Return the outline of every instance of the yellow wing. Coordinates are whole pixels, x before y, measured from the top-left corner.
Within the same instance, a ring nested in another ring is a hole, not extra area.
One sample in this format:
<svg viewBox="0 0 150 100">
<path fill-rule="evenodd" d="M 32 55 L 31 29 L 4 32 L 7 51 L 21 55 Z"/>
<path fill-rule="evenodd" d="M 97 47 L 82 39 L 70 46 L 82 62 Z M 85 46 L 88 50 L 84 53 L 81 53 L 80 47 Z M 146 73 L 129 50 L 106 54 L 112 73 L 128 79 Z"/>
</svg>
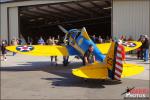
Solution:
<svg viewBox="0 0 150 100">
<path fill-rule="evenodd" d="M 122 45 L 124 45 L 125 49 L 126 52 L 137 49 L 138 48 L 143 44 L 141 42 L 133 41 L 125 41 L 127 42 L 123 42 Z M 111 45 L 111 43 L 103 43 L 101 44 L 96 44 L 96 45 L 102 53 L 103 54 L 107 54 L 108 51 Z"/>
<path fill-rule="evenodd" d="M 96 63 L 85 66 L 78 68 L 72 70 L 72 74 L 79 77 L 93 79 L 107 79 L 108 77 L 108 71 L 106 67 L 103 67 L 105 66 L 101 63 L 96 62 Z"/>
<path fill-rule="evenodd" d="M 68 56 L 69 55 L 68 52 L 67 48 L 64 46 L 55 46 L 41 45 L 25 45 L 23 46 L 20 45 L 16 46 L 7 46 L 6 49 L 10 51 L 19 53 L 24 54 L 36 56 Z"/>
<path fill-rule="evenodd" d="M 107 66 L 103 63 L 97 63 L 96 61 L 96 63 L 85 66 L 78 68 L 72 70 L 73 75 L 84 78 L 93 79 L 108 79 L 108 71 L 107 67 L 104 66 Z M 122 76 L 122 78 L 132 76 L 140 73 L 144 71 L 144 67 L 138 65 L 132 64 L 123 64 L 123 70 L 121 78 Z"/>
<path fill-rule="evenodd" d="M 123 71 L 121 76 L 122 78 L 132 76 L 140 73 L 144 71 L 144 67 L 142 66 L 141 66 L 134 64 L 123 64 Z"/>
</svg>

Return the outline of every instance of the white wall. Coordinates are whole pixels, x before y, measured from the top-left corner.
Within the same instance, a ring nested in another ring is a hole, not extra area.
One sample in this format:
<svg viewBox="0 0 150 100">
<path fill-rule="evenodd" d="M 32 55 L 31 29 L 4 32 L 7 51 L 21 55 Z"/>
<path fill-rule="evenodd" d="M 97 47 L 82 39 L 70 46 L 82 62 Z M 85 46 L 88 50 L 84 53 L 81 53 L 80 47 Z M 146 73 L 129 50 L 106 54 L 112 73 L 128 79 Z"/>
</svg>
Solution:
<svg viewBox="0 0 150 100">
<path fill-rule="evenodd" d="M 8 19 L 7 16 L 7 8 L 2 5 L 0 5 L 0 14 L 1 12 L 0 19 L 0 41 L 4 39 L 8 40 L 7 36 L 8 38 L 8 25 L 7 27 L 8 23 L 7 25 L 8 20 L 6 19 Z"/>
<path fill-rule="evenodd" d="M 149 14 L 150 10 L 149 11 L 150 4 L 150 0 L 113 0 L 113 34 L 114 36 L 118 35 L 116 36 L 121 36 L 121 34 L 127 34 L 127 38 L 130 35 L 132 35 L 134 39 L 138 39 L 140 34 L 145 34 L 149 35 L 149 29 L 150 25 L 149 27 L 150 18 Z"/>
<path fill-rule="evenodd" d="M 10 7 L 8 10 L 8 22 L 9 28 L 8 26 L 9 32 L 8 30 L 9 39 L 12 40 L 14 38 L 18 38 L 19 34 L 18 36 L 19 32 L 19 28 L 18 17 L 18 7 Z"/>
</svg>

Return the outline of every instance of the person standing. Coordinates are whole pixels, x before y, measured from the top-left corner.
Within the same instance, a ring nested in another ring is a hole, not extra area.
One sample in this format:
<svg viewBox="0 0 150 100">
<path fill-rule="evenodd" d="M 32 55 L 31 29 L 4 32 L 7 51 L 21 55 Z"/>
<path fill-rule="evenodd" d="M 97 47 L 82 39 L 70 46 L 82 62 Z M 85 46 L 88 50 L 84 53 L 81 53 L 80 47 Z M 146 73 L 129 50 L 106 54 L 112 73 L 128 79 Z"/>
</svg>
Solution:
<svg viewBox="0 0 150 100">
<path fill-rule="evenodd" d="M 53 61 L 53 57 L 55 60 L 55 64 L 57 67 L 57 56 L 51 56 L 51 64 Z M 53 36 L 52 40 L 52 44 L 53 46 L 56 45 L 55 38 Z"/>
<path fill-rule="evenodd" d="M 18 44 L 19 45 L 23 44 L 22 43 L 22 40 L 19 38 L 18 40 L 17 38 Z"/>
<path fill-rule="evenodd" d="M 137 59 L 142 59 L 143 58 L 142 47 L 142 46 L 138 48 L 137 51 Z M 140 38 L 137 40 L 142 43 L 143 41 L 143 35 L 140 35 Z"/>
<path fill-rule="evenodd" d="M 127 40 L 128 41 L 134 41 L 133 36 L 132 38 L 131 34 Z M 133 54 L 133 51 L 129 51 L 129 54 Z"/>
<path fill-rule="evenodd" d="M 32 38 L 28 36 L 27 44 L 28 43 L 30 45 L 32 45 L 33 41 L 33 39 Z M 35 38 L 36 38 L 36 37 L 35 36 Z M 25 41 L 24 42 L 25 44 Z"/>
<path fill-rule="evenodd" d="M 6 52 L 6 47 L 7 45 L 5 41 L 3 39 L 1 46 L 2 58 L 2 60 L 7 61 L 6 54 L 7 50 Z"/>
<path fill-rule="evenodd" d="M 145 39 L 143 43 L 143 47 L 144 57 L 144 61 L 147 62 L 148 62 L 148 57 L 149 59 L 148 55 L 149 57 L 149 39 L 147 35 L 144 36 Z"/>
<path fill-rule="evenodd" d="M 49 37 L 46 42 L 48 46 L 49 45 L 52 45 L 53 43 L 52 39 L 50 38 L 52 37 Z"/>
<path fill-rule="evenodd" d="M 40 38 L 38 41 L 39 46 L 40 45 L 44 45 L 45 43 L 44 39 L 41 37 Z"/>
<path fill-rule="evenodd" d="M 103 43 L 103 40 L 101 36 L 100 35 L 98 39 L 99 43 Z"/>
<path fill-rule="evenodd" d="M 96 36 L 94 34 L 92 37 L 93 42 L 96 43 Z"/>
<path fill-rule="evenodd" d="M 18 40 L 15 38 L 13 38 L 11 42 L 12 45 L 14 46 L 18 45 Z M 17 55 L 15 54 L 17 53 L 13 52 L 13 56 Z"/>
<path fill-rule="evenodd" d="M 53 45 L 53 42 L 51 37 L 49 37 L 46 42 L 48 46 L 49 45 Z M 50 56 L 51 60 L 51 64 L 52 64 L 53 58 L 53 56 Z"/>
</svg>

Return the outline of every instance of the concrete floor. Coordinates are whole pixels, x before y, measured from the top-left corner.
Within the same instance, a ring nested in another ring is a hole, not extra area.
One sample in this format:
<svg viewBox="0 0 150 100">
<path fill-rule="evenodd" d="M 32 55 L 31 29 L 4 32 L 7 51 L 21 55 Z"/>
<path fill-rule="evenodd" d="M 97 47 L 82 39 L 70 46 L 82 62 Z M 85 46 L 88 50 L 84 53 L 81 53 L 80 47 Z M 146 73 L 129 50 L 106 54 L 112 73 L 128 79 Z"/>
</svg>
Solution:
<svg viewBox="0 0 150 100">
<path fill-rule="evenodd" d="M 69 66 L 67 67 L 62 66 L 62 57 L 59 57 L 58 60 L 59 61 L 58 66 L 51 65 L 50 62 L 50 58 L 48 57 L 39 57 L 23 55 L 18 54 L 14 57 L 10 52 L 7 57 L 9 61 L 3 62 L 5 61 L 1 61 L 1 99 L 123 99 L 125 95 L 120 95 L 125 91 L 127 87 L 144 88 L 149 88 L 149 66 L 150 64 L 148 62 L 147 64 L 140 60 L 136 60 L 136 58 L 131 56 L 127 56 L 127 62 L 129 62 L 139 64 L 144 66 L 145 70 L 140 74 L 131 77 L 125 78 L 120 82 L 113 82 L 109 80 L 108 81 L 94 80 L 90 80 L 84 81 L 83 79 L 76 77 L 71 74 L 71 69 L 74 68 L 81 66 L 81 60 L 74 59 L 73 57 L 70 58 L 71 62 Z"/>
</svg>

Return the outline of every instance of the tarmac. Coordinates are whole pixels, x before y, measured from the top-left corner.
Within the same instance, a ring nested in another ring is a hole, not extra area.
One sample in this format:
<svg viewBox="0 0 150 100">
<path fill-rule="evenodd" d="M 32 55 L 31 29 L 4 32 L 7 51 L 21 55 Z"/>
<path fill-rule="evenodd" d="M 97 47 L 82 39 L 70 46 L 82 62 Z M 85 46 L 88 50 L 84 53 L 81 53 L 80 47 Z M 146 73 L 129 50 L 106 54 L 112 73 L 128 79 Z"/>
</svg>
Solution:
<svg viewBox="0 0 150 100">
<path fill-rule="evenodd" d="M 131 88 L 135 86 L 136 89 L 143 88 L 149 89 L 149 67 L 150 63 L 145 63 L 145 62 L 141 60 L 137 60 L 135 56 L 127 55 L 127 62 L 130 63 L 138 64 L 144 66 L 145 70 L 141 73 L 137 75 L 131 77 L 123 78 L 120 82 L 116 81 L 106 80 L 107 81 L 101 80 L 85 80 L 72 75 L 71 70 L 71 69 L 76 68 L 82 66 L 81 60 L 70 57 L 70 63 L 67 67 L 62 65 L 62 57 L 58 57 L 58 64 L 56 67 L 55 64 L 50 64 L 50 57 L 40 57 L 25 55 L 17 54 L 13 57 L 11 52 L 7 56 L 7 61 L 1 61 L 1 99 L 124 99 L 125 95 L 121 95 L 122 93 L 126 91 L 127 87 Z M 149 94 L 145 94 L 148 96 L 149 98 Z"/>
</svg>

